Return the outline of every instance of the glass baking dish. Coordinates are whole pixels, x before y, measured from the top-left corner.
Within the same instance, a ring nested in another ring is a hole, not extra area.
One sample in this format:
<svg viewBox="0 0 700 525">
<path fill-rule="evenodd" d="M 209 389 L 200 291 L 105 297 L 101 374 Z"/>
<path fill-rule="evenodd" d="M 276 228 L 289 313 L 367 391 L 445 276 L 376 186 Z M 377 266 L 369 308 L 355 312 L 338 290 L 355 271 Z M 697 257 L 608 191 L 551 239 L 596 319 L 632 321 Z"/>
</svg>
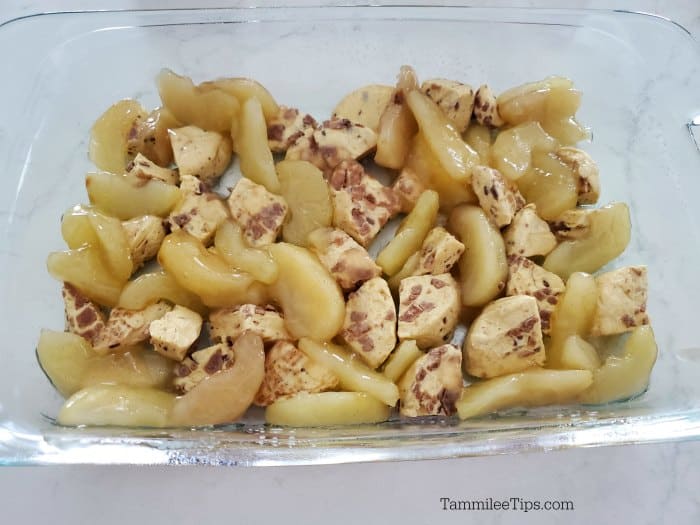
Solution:
<svg viewBox="0 0 700 525">
<path fill-rule="evenodd" d="M 61 13 L 22 18 L 0 26 L 2 89 L 0 136 L 0 162 L 4 191 L 0 192 L 1 241 L 0 246 L 0 336 L 4 342 L 0 370 L 0 464 L 80 463 L 274 465 L 440 458 L 574 447 L 686 439 L 700 437 L 700 339 L 696 333 L 700 254 L 700 210 L 695 201 L 700 192 L 700 153 L 692 135 L 700 121 L 700 55 L 697 42 L 681 27 L 661 18 L 629 12 L 445 7 L 340 7 L 336 8 L 279 8 Z M 594 131 L 591 143 L 585 146 L 600 165 L 603 185 L 602 203 L 622 199 L 631 205 L 634 240 L 616 265 L 643 263 L 649 265 L 650 311 L 660 350 L 649 390 L 641 397 L 603 407 L 557 407 L 513 411 L 474 420 L 432 420 L 332 428 L 298 429 L 267 427 L 254 415 L 239 424 L 207 430 L 172 430 L 58 427 L 51 421 L 62 401 L 38 367 L 33 350 L 41 327 L 59 328 L 63 314 L 58 284 L 45 272 L 46 253 L 62 248 L 58 217 L 69 206 L 84 198 L 84 173 L 91 168 L 86 155 L 88 131 L 95 118 L 115 100 L 134 96 L 148 108 L 158 105 L 153 79 L 162 66 L 187 74 L 199 81 L 225 75 L 254 77 L 268 87 L 279 101 L 323 117 L 349 89 L 369 83 L 392 83 L 401 64 L 413 64 L 421 76 L 455 78 L 475 84 L 488 81 L 496 91 L 554 74 L 570 77 L 585 95 L 579 118 Z"/>
</svg>

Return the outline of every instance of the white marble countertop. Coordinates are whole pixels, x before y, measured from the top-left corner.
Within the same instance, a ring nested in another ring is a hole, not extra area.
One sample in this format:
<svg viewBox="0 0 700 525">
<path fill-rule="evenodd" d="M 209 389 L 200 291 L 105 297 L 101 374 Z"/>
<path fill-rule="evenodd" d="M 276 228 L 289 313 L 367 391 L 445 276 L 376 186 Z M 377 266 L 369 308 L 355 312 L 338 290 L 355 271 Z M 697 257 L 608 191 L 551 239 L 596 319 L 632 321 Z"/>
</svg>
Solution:
<svg viewBox="0 0 700 525">
<path fill-rule="evenodd" d="M 349 524 L 400 521 L 407 524 L 462 523 L 591 523 L 683 524 L 700 523 L 700 442 L 582 449 L 543 453 L 423 462 L 344 465 L 340 466 L 232 469 L 192 468 L 62 467 L 0 469 L 0 500 L 2 523 L 31 523 L 50 520 L 54 523 L 188 523 L 226 521 L 247 524 L 276 522 Z M 570 2 L 501 0 L 489 2 L 473 1 L 469 5 L 511 5 L 524 6 L 614 8 L 657 13 L 677 21 L 700 39 L 700 2 L 696 0 L 633 0 L 579 0 Z M 190 0 L 2 0 L 0 22 L 32 13 L 61 10 L 187 7 L 195 3 Z M 466 500 L 509 500 L 521 497 L 521 509 L 527 502 L 573 501 L 573 511 L 446 511 L 442 498 Z M 198 6 L 222 7 L 243 5 L 316 4 L 323 2 L 269 2 L 205 0 Z"/>
</svg>

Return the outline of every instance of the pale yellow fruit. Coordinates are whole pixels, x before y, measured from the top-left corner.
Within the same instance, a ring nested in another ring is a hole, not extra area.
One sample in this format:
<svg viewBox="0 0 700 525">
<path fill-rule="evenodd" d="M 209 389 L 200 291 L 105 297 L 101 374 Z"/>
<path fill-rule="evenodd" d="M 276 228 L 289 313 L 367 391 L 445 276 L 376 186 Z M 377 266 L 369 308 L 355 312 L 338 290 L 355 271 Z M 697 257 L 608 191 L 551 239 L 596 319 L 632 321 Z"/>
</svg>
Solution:
<svg viewBox="0 0 700 525">
<path fill-rule="evenodd" d="M 448 224 L 450 229 L 465 246 L 465 250 L 458 262 L 460 274 L 462 305 L 467 306 L 482 306 L 498 296 L 505 287 L 508 276 L 508 267 L 504 242 L 499 230 L 491 223 L 480 207 L 465 204 L 457 207 L 450 214 Z"/>
<path fill-rule="evenodd" d="M 284 241 L 306 247 L 308 234 L 319 228 L 330 226 L 333 215 L 333 209 L 330 190 L 320 170 L 309 162 L 298 160 L 284 160 L 275 165 L 280 183 L 280 193 L 284 198 L 289 208 L 289 220 L 283 227 L 282 234 Z"/>
<path fill-rule="evenodd" d="M 463 135 L 464 141 L 479 155 L 479 164 L 484 165 L 489 165 L 490 160 L 491 142 L 491 130 L 486 126 L 476 123 L 472 123 Z"/>
<path fill-rule="evenodd" d="M 631 234 L 631 226 L 629 210 L 625 203 L 614 203 L 599 209 L 593 210 L 590 214 L 590 226 L 587 234 L 579 239 L 562 242 L 551 252 L 547 256 L 543 264 L 544 268 L 557 274 L 565 280 L 572 272 L 584 272 L 593 273 L 623 253 L 629 243 Z"/>
<path fill-rule="evenodd" d="M 402 280 L 407 277 L 413 276 L 419 267 L 420 261 L 420 251 L 417 251 L 410 256 L 399 271 L 387 279 L 389 286 L 392 291 L 397 292 L 399 288 L 401 281 Z"/>
<path fill-rule="evenodd" d="M 594 277 L 586 273 L 577 272 L 572 274 L 567 280 L 565 292 L 560 296 L 557 306 L 551 317 L 550 324 L 551 328 L 549 341 L 546 345 L 547 368 L 570 368 L 563 362 L 563 355 L 565 343 L 570 336 L 586 337 L 590 329 L 596 309 L 597 299 L 597 289 Z"/>
<path fill-rule="evenodd" d="M 96 384 L 118 384 L 139 387 L 164 387 L 172 374 L 172 362 L 149 349 L 140 345 L 123 351 L 102 356 L 96 354 L 90 345 L 84 338 L 72 333 L 42 330 L 37 349 L 37 356 L 42 368 L 58 391 L 66 398 L 81 389 Z"/>
<path fill-rule="evenodd" d="M 582 93 L 574 87 L 573 82 L 569 79 L 561 77 L 548 77 L 544 82 L 548 84 L 548 88 L 539 120 L 546 121 L 555 118 L 565 117 L 575 115 L 581 105 Z M 501 96 L 507 95 L 503 92 Z"/>
<path fill-rule="evenodd" d="M 587 138 L 588 132 L 575 120 L 574 116 L 581 103 L 581 92 L 575 89 L 572 82 L 568 79 L 560 77 L 550 77 L 544 80 L 527 84 L 510 89 L 500 95 L 497 100 L 499 113 L 506 122 L 513 125 L 529 121 L 539 121 L 545 131 L 565 145 L 570 145 Z"/>
<path fill-rule="evenodd" d="M 220 225 L 215 235 L 214 245 L 218 253 L 227 263 L 240 270 L 249 274 L 257 280 L 265 284 L 272 284 L 278 277 L 278 266 L 266 250 L 251 247 L 246 242 L 242 231 L 239 225 L 233 221 L 229 220 Z"/>
<path fill-rule="evenodd" d="M 215 131 L 229 134 L 233 120 L 237 118 L 240 111 L 240 105 L 237 98 L 219 89 L 203 90 L 195 86 L 189 77 L 178 75 L 167 69 L 162 69 L 156 80 L 159 93 L 164 106 L 170 111 L 179 122 L 186 125 L 193 125 L 208 131 Z"/>
<path fill-rule="evenodd" d="M 568 337 L 564 343 L 561 354 L 561 360 L 562 368 L 569 369 L 589 370 L 594 371 L 601 366 L 600 358 L 595 347 L 584 339 L 577 335 L 573 335 Z"/>
<path fill-rule="evenodd" d="M 379 127 L 377 139 L 377 147 L 374 159 L 378 165 L 397 170 L 402 168 L 410 148 L 412 139 L 418 129 L 414 118 L 406 104 L 401 91 L 394 95 L 393 100 L 387 107 L 381 117 Z"/>
<path fill-rule="evenodd" d="M 588 404 L 601 404 L 629 398 L 644 391 L 648 386 L 651 372 L 656 360 L 658 351 L 657 346 L 651 326 L 647 325 L 636 328 L 631 334 L 625 343 L 622 357 L 612 355 L 607 358 L 604 364 L 593 373 L 593 384 L 577 398 L 580 402 Z"/>
<path fill-rule="evenodd" d="M 398 170 L 403 167 L 414 136 L 418 129 L 416 121 L 405 99 L 408 92 L 417 89 L 417 79 L 414 70 L 407 66 L 402 66 L 397 86 L 381 116 L 378 130 L 376 151 L 374 159 L 377 164 L 389 168 Z"/>
<path fill-rule="evenodd" d="M 102 259 L 99 248 L 93 246 L 84 246 L 79 249 L 50 253 L 47 259 L 47 268 L 51 276 L 62 282 L 67 282 L 79 289 L 82 294 L 101 305 L 111 307 L 117 303 L 124 281 L 120 281 L 114 277 Z"/>
<path fill-rule="evenodd" d="M 389 357 L 383 367 L 382 372 L 388 379 L 396 383 L 416 360 L 424 354 L 418 347 L 414 340 L 406 340 L 401 342 Z"/>
<path fill-rule="evenodd" d="M 477 201 L 470 182 L 471 174 L 456 179 L 443 169 L 437 158 L 432 152 L 423 134 L 419 132 L 414 138 L 411 150 L 406 161 L 406 167 L 416 174 L 420 181 L 427 187 L 436 190 L 440 197 L 440 208 L 444 211 L 449 211 L 455 206 L 462 203 L 472 203 Z"/>
<path fill-rule="evenodd" d="M 557 139 L 562 146 L 572 146 L 583 140 L 589 139 L 590 135 L 588 129 L 582 125 L 572 116 L 556 118 L 546 120 L 541 123 L 543 128 L 548 134 Z"/>
<path fill-rule="evenodd" d="M 296 338 L 307 337 L 321 341 L 330 340 L 338 333 L 342 326 L 345 314 L 345 304 L 343 295 L 335 280 L 315 256 L 309 250 L 287 243 L 275 243 L 268 248 L 279 269 L 278 280 L 269 287 L 270 295 L 282 308 L 287 329 Z"/>
<path fill-rule="evenodd" d="M 214 90 L 219 90 L 234 96 L 242 106 L 249 98 L 256 98 L 259 102 L 262 108 L 266 121 L 270 121 L 277 116 L 280 110 L 279 106 L 268 90 L 261 84 L 253 79 L 245 78 L 223 78 L 212 81 L 204 82 L 198 86 L 201 92 L 206 92 Z"/>
<path fill-rule="evenodd" d="M 164 357 L 145 346 L 136 346 L 128 350 L 94 357 L 89 362 L 82 381 L 82 388 L 98 384 L 116 384 L 135 387 L 144 387 L 165 388 L 172 378 L 173 370 L 173 361 Z"/>
<path fill-rule="evenodd" d="M 125 220 L 144 215 L 156 215 L 164 218 L 180 199 L 181 195 L 178 187 L 159 180 L 145 180 L 129 175 L 120 175 L 104 172 L 89 173 L 86 178 L 86 187 L 90 202 L 105 214 Z"/>
<path fill-rule="evenodd" d="M 42 329 L 36 351 L 41 368 L 61 395 L 68 397 L 83 387 L 83 379 L 91 359 L 96 355 L 89 343 L 82 337 L 72 333 L 47 330 Z"/>
<path fill-rule="evenodd" d="M 469 180 L 472 167 L 479 164 L 479 156 L 471 147 L 466 144 L 454 126 L 450 124 L 442 110 L 429 98 L 418 90 L 407 92 L 406 99 L 420 130 L 431 150 L 446 173 L 458 181 Z"/>
<path fill-rule="evenodd" d="M 491 148 L 491 164 L 510 180 L 516 181 L 530 170 L 532 163 L 532 153 L 538 151 L 546 153 L 555 151 L 559 146 L 558 141 L 546 133 L 538 122 L 527 122 L 499 133 Z"/>
<path fill-rule="evenodd" d="M 99 241 L 99 247 L 103 256 L 107 266 L 115 278 L 120 281 L 127 281 L 131 275 L 134 269 L 129 246 L 125 232 L 120 220 L 103 214 L 95 210 L 90 210 L 88 214 L 88 218 L 93 229 Z"/>
<path fill-rule="evenodd" d="M 352 391 L 366 393 L 389 406 L 394 406 L 399 399 L 399 392 L 396 384 L 380 373 L 370 368 L 354 353 L 331 343 L 320 343 L 303 337 L 299 342 L 299 349 L 312 360 L 327 368 L 340 379 L 340 383 L 343 388 Z"/>
<path fill-rule="evenodd" d="M 147 112 L 137 101 L 128 99 L 119 101 L 104 112 L 93 125 L 91 131 L 89 149 L 89 158 L 99 169 L 120 174 L 124 172 L 128 161 L 128 136 L 133 127 L 147 116 Z"/>
<path fill-rule="evenodd" d="M 177 398 L 172 411 L 171 424 L 181 426 L 189 426 L 212 425 L 233 422 L 242 416 L 250 406 L 264 378 L 264 367 L 265 357 L 262 339 L 257 335 L 247 331 L 235 341 L 233 348 L 235 361 L 230 368 L 216 372 L 199 383 L 185 395 Z"/>
<path fill-rule="evenodd" d="M 163 271 L 142 274 L 126 284 L 122 290 L 118 300 L 117 306 L 132 310 L 141 310 L 161 300 L 166 300 L 174 304 L 180 305 L 204 315 L 209 311 L 202 303 L 198 296 L 179 285 L 175 278 Z"/>
<path fill-rule="evenodd" d="M 592 373 L 587 370 L 549 370 L 534 368 L 528 370 L 472 384 L 464 388 L 460 398 L 456 403 L 457 412 L 461 420 L 487 414 L 512 407 L 530 407 L 561 404 L 573 401 L 579 394 L 587 389 L 592 383 Z"/>
<path fill-rule="evenodd" d="M 554 220 L 566 211 L 575 208 L 578 200 L 578 186 L 577 181 L 570 167 L 564 163 L 553 153 L 547 153 L 539 151 L 534 151 L 531 158 L 531 168 L 521 177 L 517 181 L 518 188 L 528 203 L 534 203 L 537 209 L 537 213 L 542 219 L 550 221 Z"/>
<path fill-rule="evenodd" d="M 337 105 L 333 111 L 333 118 L 346 119 L 369 128 L 376 132 L 378 131 L 379 127 L 380 118 L 390 101 L 394 91 L 392 86 L 372 84 L 356 89 L 344 97 Z"/>
<path fill-rule="evenodd" d="M 195 238 L 180 230 L 169 235 L 164 239 L 158 254 L 158 261 L 168 274 L 172 276 L 180 286 L 199 296 L 203 303 L 210 307 L 219 307 L 234 306 L 250 302 L 258 303 L 264 300 L 264 289 L 260 283 L 256 283 L 251 275 L 237 270 L 227 263 L 218 255 L 210 252 Z"/>
<path fill-rule="evenodd" d="M 559 77 L 549 77 L 543 80 L 520 85 L 503 92 L 497 97 L 497 102 L 500 116 L 509 124 L 514 125 L 529 121 L 542 121 L 552 117 L 558 117 L 574 115 L 580 105 L 581 93 L 573 88 L 573 82 L 567 78 Z"/>
<path fill-rule="evenodd" d="M 268 144 L 267 133 L 267 127 L 261 105 L 257 98 L 251 97 L 243 104 L 237 126 L 232 132 L 232 137 L 234 144 L 234 149 L 239 156 L 241 173 L 254 182 L 263 185 L 269 191 L 273 193 L 280 193 L 280 183 L 276 171 L 271 151 Z"/>
<path fill-rule="evenodd" d="M 420 196 L 414 207 L 401 224 L 395 236 L 382 250 L 377 257 L 376 262 L 387 275 L 393 275 L 401 269 L 409 257 L 420 249 L 426 236 L 435 223 L 439 207 L 439 197 L 436 191 L 426 190 Z"/>
<path fill-rule="evenodd" d="M 169 415 L 175 399 L 174 395 L 152 388 L 142 388 L 117 385 L 100 384 L 88 387 L 77 392 L 68 399 L 58 413 L 57 422 L 62 425 L 74 426 L 81 425 L 104 426 L 148 427 L 163 427 L 168 425 Z"/>
<path fill-rule="evenodd" d="M 133 270 L 131 255 L 124 230 L 119 220 L 101 213 L 94 209 L 78 205 L 65 212 L 62 217 L 61 229 L 63 238 L 70 249 L 77 249 L 84 246 L 92 246 L 99 249 L 106 265 L 118 281 L 126 281 L 130 276 Z"/>
<path fill-rule="evenodd" d="M 275 425 L 304 427 L 376 423 L 386 421 L 390 414 L 390 407 L 367 394 L 360 392 L 322 392 L 320 393 L 301 393 L 289 398 L 279 399 L 265 409 L 265 418 L 267 423 Z"/>
<path fill-rule="evenodd" d="M 76 249 L 86 245 L 98 246 L 99 240 L 89 218 L 90 208 L 81 205 L 77 205 L 66 211 L 62 216 L 61 227 L 61 234 L 69 249 Z"/>
</svg>

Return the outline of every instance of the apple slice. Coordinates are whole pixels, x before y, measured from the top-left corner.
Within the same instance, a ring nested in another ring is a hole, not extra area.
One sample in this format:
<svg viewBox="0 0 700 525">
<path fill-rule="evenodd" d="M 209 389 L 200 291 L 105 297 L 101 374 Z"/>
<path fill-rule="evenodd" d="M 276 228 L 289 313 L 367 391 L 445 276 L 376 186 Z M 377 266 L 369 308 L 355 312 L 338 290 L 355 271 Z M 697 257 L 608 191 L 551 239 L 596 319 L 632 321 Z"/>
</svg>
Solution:
<svg viewBox="0 0 700 525">
<path fill-rule="evenodd" d="M 206 378 L 183 396 L 176 398 L 172 412 L 171 423 L 178 426 L 192 426 L 211 425 L 234 422 L 243 415 L 250 406 L 264 378 L 264 365 L 265 357 L 262 339 L 251 332 L 246 332 L 236 340 L 233 348 L 235 361 L 232 367 L 218 372 Z"/>
</svg>

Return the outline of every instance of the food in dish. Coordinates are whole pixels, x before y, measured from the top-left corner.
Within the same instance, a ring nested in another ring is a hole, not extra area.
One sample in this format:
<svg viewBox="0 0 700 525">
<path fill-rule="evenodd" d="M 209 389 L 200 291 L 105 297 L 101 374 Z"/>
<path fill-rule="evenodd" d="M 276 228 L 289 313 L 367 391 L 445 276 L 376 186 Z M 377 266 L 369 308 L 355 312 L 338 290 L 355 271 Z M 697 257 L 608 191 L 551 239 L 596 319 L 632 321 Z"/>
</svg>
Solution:
<svg viewBox="0 0 700 525">
<path fill-rule="evenodd" d="M 48 255 L 48 270 L 63 286 L 67 331 L 42 331 L 37 349 L 40 365 L 66 400 L 57 422 L 70 425 L 199 426 L 234 422 L 253 405 L 264 406 L 270 424 L 327 425 L 385 421 L 396 407 L 401 417 L 446 416 L 473 417 L 512 407 L 570 403 L 604 403 L 636 395 L 646 388 L 657 351 L 646 310 L 647 274 L 644 265 L 601 270 L 624 251 L 631 237 L 629 209 L 623 202 L 595 208 L 602 188 L 596 161 L 575 145 L 588 136 L 575 117 L 582 95 L 567 78 L 553 77 L 496 94 L 485 84 L 475 90 L 464 82 L 435 78 L 420 83 L 414 69 L 403 66 L 395 86 L 369 85 L 352 91 L 339 102 L 329 119 L 321 122 L 299 109 L 279 105 L 265 87 L 250 79 L 230 78 L 197 84 L 166 69 L 156 79 L 163 106 L 149 112 L 132 99 L 116 103 L 97 120 L 91 132 L 90 157 L 99 170 L 86 176 L 88 202 L 65 212 L 60 230 L 69 250 Z M 221 180 L 231 169 L 236 158 L 242 175 L 230 189 Z M 627 336 L 619 355 L 602 347 Z M 394 180 L 389 186 L 374 175 L 382 168 Z"/>
</svg>

